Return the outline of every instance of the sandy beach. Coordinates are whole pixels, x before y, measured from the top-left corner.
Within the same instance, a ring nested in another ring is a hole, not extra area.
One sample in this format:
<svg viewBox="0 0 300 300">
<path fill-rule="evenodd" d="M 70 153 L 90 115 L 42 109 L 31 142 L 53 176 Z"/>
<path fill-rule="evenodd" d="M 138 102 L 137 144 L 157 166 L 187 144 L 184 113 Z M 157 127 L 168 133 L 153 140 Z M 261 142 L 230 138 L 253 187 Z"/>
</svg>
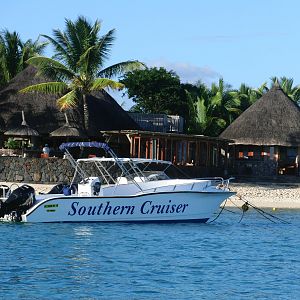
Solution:
<svg viewBox="0 0 300 300">
<path fill-rule="evenodd" d="M 226 202 L 226 206 L 236 206 L 241 207 L 245 201 L 249 201 L 249 203 L 261 208 L 273 208 L 296 209 L 300 209 L 300 184 L 280 183 L 231 183 L 231 190 L 237 193 L 237 195 L 231 198 Z"/>
<path fill-rule="evenodd" d="M 247 201 L 252 204 L 258 207 L 263 208 L 271 208 L 294 209 L 300 209 L 300 184 L 280 183 L 231 183 L 230 187 L 231 191 L 237 192 L 237 195 L 232 197 L 226 201 L 226 207 L 241 207 L 245 201 Z M 35 189 L 36 193 L 45 193 L 50 190 L 53 186 L 53 184 L 37 184 L 27 183 Z M 26 183 L 1 182 L 0 185 L 3 184 L 13 188 L 14 189 L 21 185 Z"/>
</svg>

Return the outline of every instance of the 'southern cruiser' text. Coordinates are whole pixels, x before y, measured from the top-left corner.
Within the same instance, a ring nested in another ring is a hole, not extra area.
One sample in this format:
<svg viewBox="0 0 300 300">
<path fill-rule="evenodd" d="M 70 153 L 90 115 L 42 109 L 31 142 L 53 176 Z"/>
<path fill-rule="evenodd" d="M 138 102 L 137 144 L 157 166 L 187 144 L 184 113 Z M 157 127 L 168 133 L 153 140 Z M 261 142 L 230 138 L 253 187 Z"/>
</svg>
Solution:
<svg viewBox="0 0 300 300">
<path fill-rule="evenodd" d="M 79 203 L 75 201 L 71 204 L 71 208 L 68 213 L 69 216 L 82 215 L 131 215 L 135 213 L 135 212 L 143 214 L 163 214 L 184 213 L 189 204 L 172 204 L 172 200 L 168 200 L 168 204 L 153 204 L 153 201 L 145 201 L 141 206 L 129 205 L 123 205 L 125 206 L 117 205 L 111 205 L 109 200 L 108 202 L 93 206 L 86 206 Z"/>
</svg>

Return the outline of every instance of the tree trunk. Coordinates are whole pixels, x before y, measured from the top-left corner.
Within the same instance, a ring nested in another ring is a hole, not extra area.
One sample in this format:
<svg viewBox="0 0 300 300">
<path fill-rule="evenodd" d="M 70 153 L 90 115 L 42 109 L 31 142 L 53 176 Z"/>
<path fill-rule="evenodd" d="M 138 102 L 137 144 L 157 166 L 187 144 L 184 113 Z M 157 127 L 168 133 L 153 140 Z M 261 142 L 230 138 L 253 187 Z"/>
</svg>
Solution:
<svg viewBox="0 0 300 300">
<path fill-rule="evenodd" d="M 89 114 L 87 102 L 87 95 L 85 94 L 83 94 L 83 121 L 84 127 L 87 133 L 88 133 L 89 129 Z"/>
</svg>

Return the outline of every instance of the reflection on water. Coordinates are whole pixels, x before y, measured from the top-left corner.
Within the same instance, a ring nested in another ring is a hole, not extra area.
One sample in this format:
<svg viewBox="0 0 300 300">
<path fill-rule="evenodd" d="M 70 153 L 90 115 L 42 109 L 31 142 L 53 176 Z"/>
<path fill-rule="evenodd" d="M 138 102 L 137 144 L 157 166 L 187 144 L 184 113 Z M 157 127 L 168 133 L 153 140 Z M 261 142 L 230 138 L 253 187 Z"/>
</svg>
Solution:
<svg viewBox="0 0 300 300">
<path fill-rule="evenodd" d="M 74 231 L 75 235 L 82 236 L 91 236 L 93 235 L 92 231 L 92 227 L 88 226 L 82 226 L 78 227 L 74 227 Z"/>
<path fill-rule="evenodd" d="M 225 211 L 213 224 L 162 224 L 78 223 L 38 224 L 0 224 L 1 242 L 0 269 L 0 300 L 3 295 L 8 299 L 186 299 L 214 298 L 223 299 L 296 299 L 300 297 L 299 277 L 300 271 L 299 231 L 300 219 L 300 211 L 279 210 L 271 213 L 290 222 L 290 224 L 273 224 L 250 209 L 239 224 L 240 213 L 233 214 Z"/>
</svg>

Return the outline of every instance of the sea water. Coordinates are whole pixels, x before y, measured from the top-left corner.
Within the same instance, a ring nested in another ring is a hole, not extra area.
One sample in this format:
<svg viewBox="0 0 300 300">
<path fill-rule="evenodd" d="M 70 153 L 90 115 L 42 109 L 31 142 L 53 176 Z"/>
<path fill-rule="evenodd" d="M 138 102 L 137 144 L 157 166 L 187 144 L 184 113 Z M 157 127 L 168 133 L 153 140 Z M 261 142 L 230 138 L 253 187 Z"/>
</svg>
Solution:
<svg viewBox="0 0 300 300">
<path fill-rule="evenodd" d="M 233 212 L 223 211 L 219 218 L 211 224 L 184 223 L 170 224 L 81 223 L 29 224 L 0 224 L 1 247 L 0 258 L 0 299 L 300 299 L 300 211 L 278 210 L 270 213 L 289 222 L 289 224 L 272 223 L 253 210 L 247 212 L 239 224 L 242 215 L 239 210 Z"/>
</svg>

